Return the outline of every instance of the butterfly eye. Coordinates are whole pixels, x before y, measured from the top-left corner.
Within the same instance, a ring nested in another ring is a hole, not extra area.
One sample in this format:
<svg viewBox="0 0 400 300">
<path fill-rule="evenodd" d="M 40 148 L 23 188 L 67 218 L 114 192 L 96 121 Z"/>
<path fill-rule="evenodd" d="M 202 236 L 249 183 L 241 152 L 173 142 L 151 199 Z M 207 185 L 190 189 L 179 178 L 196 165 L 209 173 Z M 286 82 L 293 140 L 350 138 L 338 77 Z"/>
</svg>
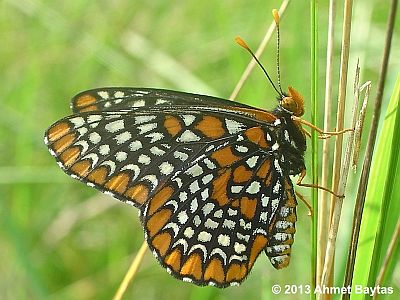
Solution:
<svg viewBox="0 0 400 300">
<path fill-rule="evenodd" d="M 281 100 L 280 104 L 284 109 L 292 113 L 296 116 L 302 116 L 304 113 L 304 109 L 301 104 L 295 99 L 291 97 L 285 97 Z"/>
</svg>

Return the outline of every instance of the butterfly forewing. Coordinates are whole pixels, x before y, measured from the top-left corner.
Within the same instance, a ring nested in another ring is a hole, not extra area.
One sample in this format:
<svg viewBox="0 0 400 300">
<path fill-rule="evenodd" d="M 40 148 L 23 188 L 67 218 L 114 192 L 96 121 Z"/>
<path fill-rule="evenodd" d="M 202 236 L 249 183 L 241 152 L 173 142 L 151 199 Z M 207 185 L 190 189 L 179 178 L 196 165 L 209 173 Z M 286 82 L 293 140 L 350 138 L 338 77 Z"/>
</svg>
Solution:
<svg viewBox="0 0 400 300">
<path fill-rule="evenodd" d="M 168 90 L 148 88 L 126 88 L 110 87 L 90 90 L 82 92 L 77 95 L 72 99 L 71 108 L 74 113 L 89 111 L 96 111 L 130 109 L 140 110 L 143 109 L 147 110 L 153 108 L 169 108 L 178 106 L 182 106 L 187 108 L 200 106 L 201 107 L 208 107 L 212 106 L 217 107 L 248 108 L 252 107 L 232 101 L 215 97 L 188 93 Z"/>
<path fill-rule="evenodd" d="M 45 142 L 60 166 L 67 174 L 140 209 L 140 215 L 148 244 L 161 264 L 177 278 L 200 285 L 211 285 L 222 287 L 239 284 L 246 278 L 259 254 L 264 250 L 276 269 L 285 267 L 289 261 L 296 220 L 296 201 L 288 174 L 294 170 L 285 169 L 285 158 L 280 149 L 280 139 L 283 134 L 281 120 L 273 114 L 230 101 L 207 96 L 153 89 L 117 88 L 104 88 L 83 92 L 73 98 L 72 107 L 75 114 L 56 122 L 46 131 Z"/>
</svg>

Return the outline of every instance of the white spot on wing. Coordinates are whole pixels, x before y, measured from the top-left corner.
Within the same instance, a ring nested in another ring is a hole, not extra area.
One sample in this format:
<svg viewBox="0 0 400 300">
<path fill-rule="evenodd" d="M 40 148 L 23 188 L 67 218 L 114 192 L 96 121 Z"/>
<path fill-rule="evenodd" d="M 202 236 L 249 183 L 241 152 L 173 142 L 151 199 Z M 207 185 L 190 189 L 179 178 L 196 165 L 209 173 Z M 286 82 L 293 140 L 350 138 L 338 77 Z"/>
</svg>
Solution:
<svg viewBox="0 0 400 300">
<path fill-rule="evenodd" d="M 151 148 L 150 147 L 150 151 L 153 155 L 160 156 L 161 156 L 165 154 L 165 151 L 155 146 Z"/>
<path fill-rule="evenodd" d="M 202 242 L 209 242 L 211 240 L 212 236 L 211 234 L 205 231 L 201 231 L 198 235 L 198 240 Z"/>
<path fill-rule="evenodd" d="M 234 120 L 229 119 L 225 119 L 225 124 L 227 129 L 230 134 L 235 134 L 240 131 L 244 130 L 245 126 L 245 125 L 241 123 Z"/>
<path fill-rule="evenodd" d="M 254 168 L 258 160 L 259 156 L 253 156 L 249 158 L 246 161 L 247 165 L 251 168 Z"/>
<path fill-rule="evenodd" d="M 163 175 L 168 175 L 172 173 L 174 169 L 173 165 L 171 165 L 171 164 L 167 162 L 163 162 L 159 167 L 160 171 Z"/>
<path fill-rule="evenodd" d="M 219 245 L 224 246 L 225 246 L 225 247 L 230 245 L 230 237 L 228 235 L 224 234 L 220 234 L 217 239 L 217 240 L 219 244 Z"/>
<path fill-rule="evenodd" d="M 250 194 L 257 194 L 260 190 L 261 186 L 259 182 L 255 181 L 254 181 L 247 187 L 246 192 Z"/>
<path fill-rule="evenodd" d="M 157 128 L 157 123 L 146 123 L 148 124 L 144 124 L 137 127 L 138 131 L 139 129 L 139 134 L 141 135 L 154 129 Z"/>
<path fill-rule="evenodd" d="M 200 188 L 198 184 L 198 183 L 197 179 L 196 181 L 192 182 L 189 187 L 191 193 L 193 194 L 200 190 Z"/>
<path fill-rule="evenodd" d="M 180 159 L 182 161 L 184 161 L 188 159 L 188 155 L 185 153 L 179 151 L 175 151 L 173 154 L 175 158 Z"/>
<path fill-rule="evenodd" d="M 116 141 L 118 145 L 120 145 L 131 139 L 132 136 L 130 132 L 126 131 L 123 131 L 125 132 L 119 134 L 115 137 L 115 141 Z"/>
<path fill-rule="evenodd" d="M 214 221 L 209 218 L 208 217 L 205 223 L 204 222 L 205 227 L 207 227 L 209 229 L 216 229 L 218 227 L 219 223 Z"/>
<path fill-rule="evenodd" d="M 116 91 L 114 94 L 115 99 L 116 98 L 120 98 L 124 97 L 125 93 L 124 95 L 124 92 L 120 91 Z"/>
<path fill-rule="evenodd" d="M 195 134 L 191 131 L 189 130 L 185 130 L 177 140 L 179 141 L 177 142 L 192 142 L 199 141 L 200 139 L 200 137 Z"/>
<path fill-rule="evenodd" d="M 179 212 L 177 217 L 179 222 L 179 223 L 184 224 L 186 223 L 188 219 L 188 215 L 187 215 L 186 211 L 182 211 L 180 212 Z"/>
<path fill-rule="evenodd" d="M 142 143 L 138 140 L 134 141 L 132 141 L 129 145 L 129 149 L 132 151 L 136 151 L 142 148 Z"/>
<path fill-rule="evenodd" d="M 239 254 L 245 251 L 246 250 L 246 246 L 243 244 L 236 242 L 235 242 L 234 246 L 235 252 Z"/>
<path fill-rule="evenodd" d="M 190 126 L 194 121 L 195 120 L 195 116 L 193 115 L 182 115 L 182 118 L 186 126 Z"/>
<path fill-rule="evenodd" d="M 117 121 L 110 122 L 105 125 L 105 128 L 108 132 L 113 133 L 118 131 L 124 128 L 124 121 L 122 120 L 115 120 Z"/>
<path fill-rule="evenodd" d="M 158 132 L 154 132 L 147 134 L 145 137 L 151 138 L 150 143 L 153 143 L 162 139 L 165 136 L 162 133 Z"/>
<path fill-rule="evenodd" d="M 68 120 L 73 124 L 75 128 L 83 126 L 85 122 L 83 118 L 81 117 L 75 117 Z"/>
<path fill-rule="evenodd" d="M 99 152 L 101 155 L 105 155 L 104 156 L 109 154 L 110 152 L 110 146 L 107 144 L 103 144 L 105 145 L 101 145 L 99 148 Z"/>
<path fill-rule="evenodd" d="M 192 177 L 196 177 L 202 174 L 203 173 L 203 169 L 197 164 L 194 165 L 188 169 L 187 169 L 185 173 L 192 176 Z"/>
<path fill-rule="evenodd" d="M 127 157 L 127 153 L 122 151 L 120 151 L 115 154 L 116 160 L 120 162 L 124 161 Z"/>
<path fill-rule="evenodd" d="M 143 100 L 139 100 L 135 101 L 132 105 L 132 107 L 141 107 L 145 106 L 145 101 Z"/>
<path fill-rule="evenodd" d="M 136 116 L 135 119 L 134 123 L 137 125 L 138 125 L 149 122 L 155 119 L 157 117 L 154 115 L 139 115 L 141 116 Z"/>
<path fill-rule="evenodd" d="M 107 91 L 98 91 L 97 94 L 103 99 L 109 99 L 109 95 Z"/>
<path fill-rule="evenodd" d="M 151 158 L 148 156 L 144 154 L 141 154 L 138 158 L 138 162 L 142 164 L 147 165 L 151 163 Z"/>
<path fill-rule="evenodd" d="M 100 122 L 98 121 L 102 120 L 102 116 L 100 115 L 89 115 L 87 119 L 88 123 L 96 122 Z"/>
<path fill-rule="evenodd" d="M 191 227 L 187 227 L 184 232 L 185 237 L 189 238 L 189 239 L 193 237 L 194 233 L 194 231 Z"/>
<path fill-rule="evenodd" d="M 101 140 L 101 137 L 97 132 L 93 132 L 89 134 L 89 141 L 94 144 L 98 144 Z"/>
</svg>

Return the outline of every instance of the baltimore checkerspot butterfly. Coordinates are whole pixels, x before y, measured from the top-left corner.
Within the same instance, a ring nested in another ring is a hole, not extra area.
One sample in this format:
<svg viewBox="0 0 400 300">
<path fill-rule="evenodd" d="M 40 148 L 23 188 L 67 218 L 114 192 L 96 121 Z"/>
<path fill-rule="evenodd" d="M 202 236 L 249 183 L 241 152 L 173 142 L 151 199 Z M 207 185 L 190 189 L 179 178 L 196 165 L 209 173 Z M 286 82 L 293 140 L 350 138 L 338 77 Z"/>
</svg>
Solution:
<svg viewBox="0 0 400 300">
<path fill-rule="evenodd" d="M 264 251 L 276 269 L 288 266 L 294 239 L 297 203 L 290 176 L 300 174 L 305 171 L 304 154 L 306 147 L 305 135 L 300 123 L 293 120 L 292 116 L 301 116 L 304 112 L 303 97 L 294 89 L 289 87 L 287 95 L 279 92 L 278 106 L 272 111 L 267 111 L 231 101 L 213 97 L 160 89 L 112 87 L 95 89 L 80 93 L 73 98 L 71 106 L 73 114 L 54 123 L 45 133 L 45 143 L 61 168 L 69 175 L 101 191 L 138 208 L 147 243 L 161 265 L 177 278 L 200 285 L 213 285 L 221 288 L 241 283 L 250 272 L 259 254 Z"/>
</svg>

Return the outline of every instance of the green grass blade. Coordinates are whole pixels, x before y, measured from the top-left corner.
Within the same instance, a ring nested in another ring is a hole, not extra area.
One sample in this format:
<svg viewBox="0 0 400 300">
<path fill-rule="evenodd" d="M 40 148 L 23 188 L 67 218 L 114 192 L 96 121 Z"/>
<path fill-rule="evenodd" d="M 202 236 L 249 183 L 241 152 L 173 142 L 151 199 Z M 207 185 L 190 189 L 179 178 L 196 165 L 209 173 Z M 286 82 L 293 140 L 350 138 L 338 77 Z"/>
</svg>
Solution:
<svg viewBox="0 0 400 300">
<path fill-rule="evenodd" d="M 400 176 L 400 161 L 399 157 L 400 153 L 400 111 L 399 106 L 400 100 L 400 77 L 398 77 L 394 91 L 392 95 L 374 156 L 365 204 L 365 208 L 362 221 L 358 248 L 354 270 L 353 291 L 356 285 L 367 286 L 373 287 L 383 258 L 387 248 L 396 223 L 400 214 L 400 204 L 395 195 L 400 195 L 400 187 L 396 182 Z M 350 299 L 363 299 L 365 295 L 353 293 Z"/>
<path fill-rule="evenodd" d="M 315 125 L 317 125 L 318 105 L 317 107 L 318 99 L 318 33 L 318 6 L 317 1 L 311 1 L 311 5 L 310 9 L 311 15 L 311 85 L 311 122 Z M 317 253 L 317 232 L 318 218 L 317 220 L 318 212 L 318 193 L 317 189 L 312 189 L 312 197 L 313 215 L 311 227 L 311 285 L 314 290 L 316 283 L 316 275 Z M 318 137 L 316 131 L 312 130 L 312 137 L 311 147 L 312 151 L 312 163 L 311 167 L 312 179 L 313 184 L 318 185 Z M 311 299 L 315 299 L 315 295 L 311 294 Z"/>
</svg>

